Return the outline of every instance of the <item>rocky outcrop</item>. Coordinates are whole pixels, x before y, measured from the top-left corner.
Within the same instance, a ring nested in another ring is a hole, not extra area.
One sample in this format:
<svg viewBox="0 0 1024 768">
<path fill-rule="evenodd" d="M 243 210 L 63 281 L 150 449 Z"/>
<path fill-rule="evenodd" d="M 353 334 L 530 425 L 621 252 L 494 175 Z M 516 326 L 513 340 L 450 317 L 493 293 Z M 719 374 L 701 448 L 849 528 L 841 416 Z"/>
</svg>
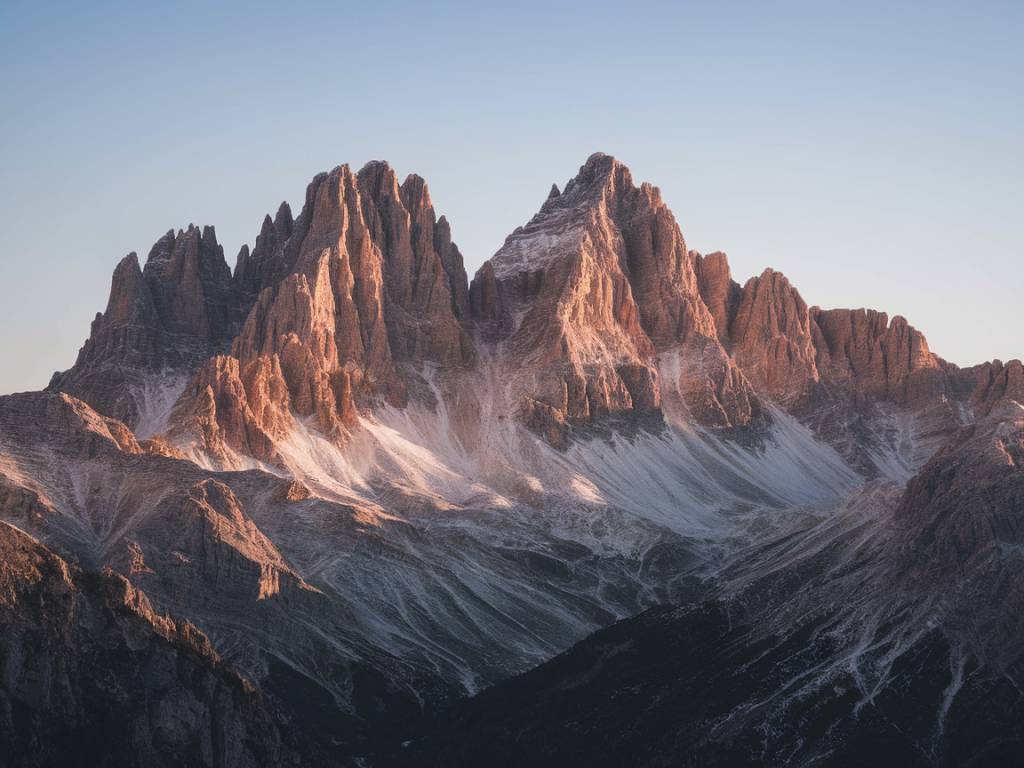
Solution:
<svg viewBox="0 0 1024 768">
<path fill-rule="evenodd" d="M 116 564 L 127 572 L 133 572 L 136 579 L 148 592 L 151 587 L 163 603 L 199 615 L 211 604 L 216 606 L 245 605 L 285 594 L 294 596 L 311 589 L 287 564 L 279 551 L 246 514 L 241 503 L 228 485 L 213 479 L 204 479 L 182 493 L 168 494 L 148 518 L 131 532 L 133 545 L 128 548 L 130 561 Z M 174 541 L 166 541 L 168 531 L 174 531 Z"/>
<path fill-rule="evenodd" d="M 946 393 L 953 386 L 946 372 L 953 369 L 931 353 L 923 335 L 898 316 L 890 320 L 885 313 L 862 309 L 857 310 L 809 308 L 795 287 L 780 273 L 770 269 L 740 286 L 731 280 L 725 254 L 698 257 L 701 293 L 714 318 L 719 335 L 734 360 L 758 391 L 767 394 L 777 403 L 800 410 L 811 397 L 846 395 L 904 405 L 919 403 Z"/>
<path fill-rule="evenodd" d="M 1024 542 L 1024 403 L 994 392 L 986 415 L 961 430 L 909 481 L 895 514 L 901 546 L 910 556 L 901 559 L 893 581 L 920 598 L 921 607 L 957 627 L 970 627 L 970 648 L 977 656 L 1005 669 L 1018 669 L 1023 657 L 1019 640 L 1024 631 L 1024 591 L 1019 578 Z"/>
<path fill-rule="evenodd" d="M 234 288 L 230 272 L 212 226 L 201 229 L 191 225 L 186 230 L 170 231 L 152 247 L 143 269 L 134 252 L 123 259 L 114 271 L 107 309 L 94 319 L 90 335 L 71 370 L 53 375 L 49 390 L 67 392 L 89 403 L 100 412 L 135 426 L 141 415 L 140 389 L 148 375 L 170 376 L 174 372 L 190 372 L 206 358 L 229 347 L 246 308 Z"/>
<path fill-rule="evenodd" d="M 60 766 L 78 764 L 234 766 L 298 765 L 305 756 L 280 731 L 282 723 L 249 683 L 217 656 L 206 637 L 193 625 L 157 614 L 144 594 L 119 575 L 80 572 L 24 533 L 0 522 L 0 669 L 0 748 L 8 765 Z"/>
<path fill-rule="evenodd" d="M 695 258 L 701 294 L 714 319 L 719 337 L 741 370 L 757 389 L 778 403 L 801 412 L 813 401 L 842 397 L 891 403 L 903 406 L 927 404 L 928 400 L 947 395 L 963 397 L 962 377 L 955 368 L 931 353 L 924 336 L 899 315 L 890 320 L 885 313 L 864 309 L 853 310 L 809 308 L 795 287 L 780 273 L 770 269 L 740 286 L 732 280 L 725 254 L 717 253 Z"/>
<path fill-rule="evenodd" d="M 323 360 L 323 367 L 331 373 L 347 362 L 358 368 L 367 390 L 381 390 L 394 394 L 401 388 L 396 380 L 384 317 L 384 272 L 381 254 L 367 229 L 355 174 L 344 165 L 329 174 L 321 174 L 308 186 L 306 207 L 300 217 L 302 225 L 293 272 L 270 293 L 261 295 L 261 300 L 253 310 L 233 350 L 243 363 L 259 355 L 272 355 L 297 344 Z M 290 386 L 298 384 L 289 377 Z"/>
<path fill-rule="evenodd" d="M 447 222 L 438 225 L 426 183 L 419 176 L 411 175 L 400 185 L 394 171 L 384 163 L 370 163 L 358 173 L 358 185 L 366 225 L 381 254 L 384 278 L 384 310 L 391 353 L 396 361 L 433 362 L 442 365 L 461 364 L 472 361 L 474 353 L 472 342 L 462 323 L 468 319 L 468 286 L 461 256 L 452 242 Z"/>
<path fill-rule="evenodd" d="M 741 287 L 732 279 L 730 266 L 726 254 L 721 252 L 715 252 L 705 255 L 695 252 L 691 252 L 700 293 L 713 319 L 718 337 L 724 343 L 728 343 L 730 327 L 741 297 Z"/>
<path fill-rule="evenodd" d="M 670 411 L 678 418 L 756 441 L 771 420 L 769 402 L 799 417 L 870 476 L 878 470 L 872 454 L 894 450 L 885 414 L 894 407 L 927 415 L 928 445 L 936 445 L 985 401 L 986 382 L 1003 375 L 995 364 L 962 371 L 932 354 L 923 336 L 903 319 L 868 310 L 827 310 L 809 307 L 785 276 L 770 269 L 741 285 L 733 280 L 726 254 L 689 252 L 679 227 L 655 186 L 635 183 L 628 169 L 610 156 L 594 154 L 562 191 L 554 186 L 536 216 L 514 232 L 469 284 L 446 218 L 437 219 L 425 181 L 413 174 L 402 182 L 385 162 L 371 162 L 357 173 L 343 165 L 312 180 L 297 218 L 286 203 L 266 219 L 251 251 L 243 246 L 232 277 L 211 228 L 169 233 L 154 246 L 144 269 L 130 255 L 116 269 L 107 310 L 99 316 L 74 368 L 54 378 L 50 389 L 72 393 L 152 439 L 164 435 L 163 450 L 191 447 L 226 468 L 256 461 L 278 467 L 283 460 L 275 444 L 300 418 L 338 444 L 347 440 L 361 413 L 385 403 L 403 408 L 411 399 L 432 409 L 443 399 L 460 405 L 460 440 L 479 441 L 473 415 L 486 411 L 467 383 L 483 358 L 502 383 L 502 409 L 558 447 L 568 446 L 575 428 L 614 414 L 633 416 Z"/>
<path fill-rule="evenodd" d="M 504 246 L 477 274 L 470 289 L 472 309 L 484 339 L 498 344 L 516 382 L 525 423 L 557 444 L 564 443 L 567 427 L 608 414 L 659 409 L 666 388 L 680 393 L 687 407 L 704 422 L 740 426 L 750 423 L 752 408 L 735 407 L 738 400 L 749 403 L 754 397 L 741 373 L 733 368 L 718 339 L 714 318 L 701 298 L 695 264 L 676 223 L 655 186 L 634 184 L 627 168 L 605 154 L 594 154 L 559 194 L 551 194 L 535 218 L 508 237 Z M 686 361 L 672 381 L 659 380 L 655 357 L 667 352 Z"/>
<path fill-rule="evenodd" d="M 233 280 L 239 291 L 248 301 L 249 305 L 253 304 L 262 290 L 277 283 L 289 273 L 295 260 L 288 257 L 295 251 L 294 247 L 289 250 L 289 243 L 296 227 L 288 202 L 282 202 L 274 218 L 267 213 L 251 254 L 247 246 L 243 246 L 236 262 Z"/>
<path fill-rule="evenodd" d="M 728 338 L 735 361 L 758 391 L 768 394 L 771 399 L 785 406 L 804 399 L 818 381 L 810 314 L 807 306 L 798 292 L 781 273 L 767 268 L 760 276 L 747 281 L 740 291 L 735 311 L 729 323 Z"/>
<path fill-rule="evenodd" d="M 148 257 L 143 274 L 151 290 L 154 304 L 166 332 L 215 345 L 230 340 L 236 331 L 241 309 L 232 289 L 231 273 L 212 227 L 198 228 L 190 225 L 186 231 L 169 232 L 155 244 Z"/>
<path fill-rule="evenodd" d="M 274 467 L 282 462 L 274 441 L 285 437 L 293 424 L 289 392 L 280 365 L 279 357 L 257 357 L 243 367 L 237 358 L 229 356 L 217 356 L 208 361 L 185 390 L 174 410 L 168 437 L 172 443 L 197 445 L 223 466 L 233 466 L 237 457 L 250 457 Z"/>
<path fill-rule="evenodd" d="M 99 414 L 85 403 L 65 393 L 54 395 L 35 393 L 12 396 L 3 403 L 6 417 L 3 421 L 3 432 L 11 440 L 28 444 L 45 443 L 50 436 L 59 439 L 64 453 L 71 457 L 89 459 L 106 450 L 115 450 L 129 454 L 139 454 L 145 451 L 131 431 L 122 423 Z"/>
<path fill-rule="evenodd" d="M 505 306 L 501 289 L 491 260 L 483 264 L 474 277 L 469 290 L 471 312 L 480 334 L 485 341 L 494 342 L 508 337 L 515 328 L 511 307 Z"/>
<path fill-rule="evenodd" d="M 868 310 L 822 310 L 815 308 L 812 313 L 815 326 L 818 366 L 823 376 L 833 385 L 850 387 L 860 394 L 899 404 L 909 404 L 942 394 L 946 388 L 942 362 L 930 351 L 923 335 L 907 323 L 905 318 L 897 316 L 890 321 L 885 313 Z"/>
<path fill-rule="evenodd" d="M 334 439 L 343 439 L 359 408 L 383 401 L 402 406 L 423 365 L 454 367 L 471 364 L 476 354 L 469 332 L 469 293 L 461 257 L 445 220 L 437 221 L 425 182 L 413 175 L 400 185 L 393 170 L 384 163 L 370 163 L 357 174 L 344 166 L 316 177 L 307 189 L 305 206 L 296 221 L 284 205 L 273 221 L 268 217 L 251 255 L 243 253 L 234 277 L 241 293 L 257 298 L 230 351 L 235 362 L 222 360 L 207 368 L 188 386 L 176 411 L 201 426 L 200 439 L 211 453 L 223 455 L 224 447 L 274 463 L 276 458 L 265 435 L 272 436 L 291 414 L 312 418 L 317 428 Z"/>
<path fill-rule="evenodd" d="M 962 383 L 970 387 L 970 404 L 978 415 L 986 415 L 999 404 L 1008 401 L 1024 404 L 1024 364 L 1018 359 L 1004 363 L 998 360 L 969 369 L 957 372 Z"/>
<path fill-rule="evenodd" d="M 754 389 L 810 426 L 819 438 L 835 447 L 851 465 L 867 477 L 903 475 L 917 468 L 964 423 L 972 418 L 975 403 L 981 402 L 994 370 L 991 364 L 962 370 L 931 353 L 923 335 L 898 316 L 890 319 L 882 312 L 862 310 L 808 308 L 798 292 L 783 275 L 770 269 L 742 286 L 732 281 L 724 253 L 697 257 L 696 265 L 701 294 L 714 318 L 720 341 Z M 911 436 L 894 427 L 897 417 L 910 426 Z"/>
</svg>

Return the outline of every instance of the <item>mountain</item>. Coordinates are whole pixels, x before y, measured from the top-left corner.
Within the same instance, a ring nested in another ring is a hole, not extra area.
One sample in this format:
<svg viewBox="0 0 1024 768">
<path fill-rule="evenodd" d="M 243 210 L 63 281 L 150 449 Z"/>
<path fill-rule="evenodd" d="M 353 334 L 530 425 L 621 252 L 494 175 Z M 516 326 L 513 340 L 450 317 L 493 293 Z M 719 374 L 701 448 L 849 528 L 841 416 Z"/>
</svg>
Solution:
<svg viewBox="0 0 1024 768">
<path fill-rule="evenodd" d="M 146 597 L 152 616 L 202 632 L 214 656 L 203 664 L 244 680 L 262 714 L 283 761 L 535 762 L 569 760 L 584 747 L 595 763 L 642 752 L 653 765 L 670 759 L 796 761 L 844 754 L 887 730 L 871 724 L 883 692 L 939 684 L 939 667 L 1018 679 L 1003 649 L 1019 637 L 1012 610 L 1015 515 L 1019 511 L 1016 409 L 1024 399 L 1024 371 L 1019 360 L 959 368 L 939 358 L 907 320 L 873 311 L 810 307 L 784 275 L 769 269 L 741 284 L 733 279 L 726 255 L 691 251 L 657 187 L 636 183 L 623 163 L 598 152 L 469 279 L 448 220 L 436 213 L 425 181 L 373 161 L 357 172 L 345 165 L 313 178 L 298 216 L 284 203 L 230 270 L 211 226 L 168 232 L 143 264 L 131 253 L 114 270 L 110 298 L 71 370 L 54 375 L 47 391 L 0 397 L 0 517 L 85 578 L 107 573 Z M 773 652 L 795 676 L 821 683 L 805 698 L 834 747 L 809 732 L 787 696 L 709 736 L 705 724 L 752 706 L 778 679 Z M 900 721 L 890 742 L 933 763 L 948 754 L 981 755 L 990 737 L 946 743 Z M 923 693 L 901 708 L 927 719 L 938 711 L 956 714 L 977 688 L 948 684 L 939 707 Z M 860 669 L 887 642 L 892 659 L 924 653 L 901 677 Z M 1002 687 L 987 714 L 994 735 L 1009 734 L 1015 699 Z M 80 676 L 112 662 L 54 650 Z M 49 726 L 34 720 L 19 729 L 41 744 Z M 53 765 L 57 758 L 28 745 L 24 760 Z M 875 642 L 850 628 L 879 616 Z M 635 690 L 621 726 L 618 690 Z M 121 761 L 142 764 L 148 753 L 131 745 Z M 994 640 L 984 648 L 963 645 L 980 631 Z M 42 693 L 20 699 L 46 712 Z M 775 735 L 754 750 L 751 733 Z M 825 690 L 840 677 L 845 695 Z M 203 752 L 195 764 L 220 764 Z"/>
<path fill-rule="evenodd" d="M 1020 651 L 1024 490 L 1024 405 L 1006 402 L 955 436 L 903 489 L 891 483 L 871 483 L 838 510 L 810 526 L 776 535 L 737 555 L 720 572 L 708 600 L 681 607 L 658 607 L 596 633 L 553 661 L 464 702 L 401 754 L 400 764 L 457 765 L 838 765 L 1016 765 L 1024 754 L 1024 695 L 1018 685 L 1024 657 Z"/>
<path fill-rule="evenodd" d="M 0 657 L 5 679 L 0 691 L 0 737 L 4 765 L 55 765 L 144 764 L 164 766 L 189 765 L 300 765 L 305 756 L 301 745 L 284 736 L 285 721 L 267 705 L 249 683 L 221 661 L 205 636 L 193 625 L 156 614 L 148 599 L 123 576 L 112 572 L 88 573 L 74 567 L 33 538 L 6 523 L 0 523 Z"/>
</svg>

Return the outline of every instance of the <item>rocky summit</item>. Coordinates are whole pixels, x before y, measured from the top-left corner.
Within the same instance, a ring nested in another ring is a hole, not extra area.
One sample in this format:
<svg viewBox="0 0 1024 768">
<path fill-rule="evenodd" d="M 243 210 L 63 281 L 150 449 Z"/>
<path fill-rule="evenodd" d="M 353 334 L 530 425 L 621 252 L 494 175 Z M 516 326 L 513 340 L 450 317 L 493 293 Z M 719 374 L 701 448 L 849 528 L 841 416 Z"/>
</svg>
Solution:
<svg viewBox="0 0 1024 768">
<path fill-rule="evenodd" d="M 109 297 L 71 369 L 55 374 L 46 391 L 0 397 L 0 765 L 467 765 L 1008 765 L 1024 761 L 1021 554 L 1024 550 L 1024 366 L 1017 360 L 961 368 L 940 358 L 907 319 L 871 310 L 810 306 L 787 278 L 772 268 L 739 283 L 724 253 L 693 252 L 660 192 L 611 156 L 597 153 L 566 184 L 538 194 L 540 209 L 469 279 L 449 221 L 436 213 L 426 182 L 380 162 L 335 168 L 312 179 L 297 215 L 284 202 L 230 269 L 213 228 L 189 225 L 161 236 L 143 263 L 131 253 L 115 267 Z"/>
</svg>

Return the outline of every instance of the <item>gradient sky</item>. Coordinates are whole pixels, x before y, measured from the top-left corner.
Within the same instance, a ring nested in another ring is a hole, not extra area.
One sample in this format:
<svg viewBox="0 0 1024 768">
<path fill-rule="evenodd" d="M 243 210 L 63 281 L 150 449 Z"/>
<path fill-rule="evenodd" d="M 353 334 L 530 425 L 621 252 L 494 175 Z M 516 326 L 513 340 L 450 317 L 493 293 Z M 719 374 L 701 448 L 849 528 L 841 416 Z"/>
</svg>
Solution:
<svg viewBox="0 0 1024 768">
<path fill-rule="evenodd" d="M 253 243 L 263 216 L 286 198 L 298 214 L 305 185 L 318 170 L 386 158 L 401 175 L 416 171 L 428 180 L 437 211 L 447 215 L 471 273 L 542 203 L 552 182 L 562 185 L 594 150 L 609 152 L 630 166 L 636 179 L 659 184 L 692 249 L 726 251 L 740 282 L 769 265 L 786 273 L 811 305 L 874 307 L 903 315 L 926 334 L 934 351 L 959 364 L 1024 356 L 1020 316 L 1024 271 L 1024 3 L 532 3 L 209 3 L 47 3 L 6 0 L 0 6 L 0 350 L 0 392 L 42 388 L 53 371 L 71 366 L 95 312 L 104 309 L 113 265 L 130 250 L 144 256 L 163 231 L 193 223 L 215 225 L 231 265 L 242 242 Z"/>
</svg>

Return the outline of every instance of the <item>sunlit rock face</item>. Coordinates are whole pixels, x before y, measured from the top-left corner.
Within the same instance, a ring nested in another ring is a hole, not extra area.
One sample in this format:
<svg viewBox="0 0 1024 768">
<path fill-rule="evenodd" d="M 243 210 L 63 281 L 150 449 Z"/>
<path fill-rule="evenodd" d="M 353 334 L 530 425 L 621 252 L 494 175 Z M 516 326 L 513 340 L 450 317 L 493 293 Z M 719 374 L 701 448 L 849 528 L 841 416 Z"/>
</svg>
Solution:
<svg viewBox="0 0 1024 768">
<path fill-rule="evenodd" d="M 743 427 L 764 421 L 762 409 L 751 387 L 726 354 L 719 341 L 714 318 L 701 297 L 695 267 L 698 257 L 688 252 L 682 234 L 656 188 L 648 184 L 636 186 L 628 169 L 609 155 L 594 154 L 559 194 L 552 194 L 530 222 L 510 235 L 498 253 L 480 269 L 471 286 L 474 312 L 486 340 L 494 341 L 520 398 L 523 422 L 555 444 L 565 446 L 572 428 L 615 413 L 641 414 L 660 410 L 665 391 L 678 396 L 699 423 L 723 427 Z M 686 361 L 679 372 L 658 366 L 660 355 Z"/>
<path fill-rule="evenodd" d="M 0 516 L 88 575 L 109 569 L 146 594 L 155 613 L 198 626 L 216 653 L 285 719 L 274 748 L 286 756 L 296 731 L 336 763 L 373 757 L 497 764 L 528 742 L 563 758 L 576 741 L 506 709 L 520 690 L 548 707 L 584 708 L 582 740 L 595 765 L 635 753 L 658 765 L 693 753 L 709 764 L 746 757 L 768 764 L 860 745 L 896 744 L 901 755 L 970 756 L 981 743 L 955 736 L 991 669 L 1015 670 L 1016 602 L 1018 407 L 1024 400 L 1024 370 L 1018 360 L 959 368 L 939 358 L 907 320 L 866 309 L 822 309 L 809 304 L 785 276 L 771 269 L 740 283 L 723 254 L 691 251 L 656 186 L 636 183 L 623 163 L 598 152 L 563 187 L 553 186 L 538 210 L 469 280 L 448 219 L 437 215 L 426 182 L 374 161 L 358 171 L 343 165 L 312 179 L 297 215 L 283 203 L 230 271 L 211 227 L 168 232 L 142 265 L 132 253 L 116 267 L 108 303 L 71 369 L 55 376 L 47 392 L 0 398 Z M 401 751 L 420 717 L 545 662 L 610 623 L 668 604 L 584 644 L 580 653 L 480 699 L 489 740 L 458 737 L 461 709 L 416 749 Z M 626 726 L 612 727 L 608 688 L 636 690 Z M 1015 700 L 1000 687 L 991 728 L 1010 722 Z M 891 732 L 882 722 L 904 709 L 921 717 Z M 578 672 L 588 702 L 565 699 Z M 522 758 L 545 765 L 545 753 L 529 748 Z M 681 716 L 668 725 L 658 702 Z"/>
<path fill-rule="evenodd" d="M 385 162 L 368 163 L 358 174 L 345 165 L 312 180 L 298 218 L 283 203 L 274 218 L 267 216 L 252 251 L 243 247 L 232 277 L 211 228 L 169 233 L 154 246 L 143 271 L 131 254 L 116 269 L 107 311 L 99 316 L 74 368 L 55 377 L 50 389 L 68 392 L 123 420 L 145 438 L 163 434 L 227 467 L 251 459 L 273 467 L 288 464 L 274 443 L 293 431 L 296 417 L 339 446 L 349 440 L 361 417 L 382 406 L 404 408 L 411 400 L 435 410 L 438 399 L 457 404 L 451 429 L 468 450 L 480 442 L 482 414 L 498 411 L 562 450 L 591 427 L 617 415 L 642 424 L 665 413 L 753 446 L 770 431 L 773 406 L 789 411 L 837 449 L 863 474 L 889 476 L 916 467 L 937 444 L 899 456 L 908 429 L 945 436 L 963 421 L 977 375 L 959 371 L 931 353 L 923 336 L 904 321 L 874 311 L 811 309 L 785 276 L 770 269 L 741 285 L 733 280 L 726 255 L 688 252 L 682 233 L 655 186 L 634 183 L 628 168 L 606 154 L 593 154 L 561 192 L 555 186 L 535 217 L 517 230 L 469 283 L 447 219 L 437 218 L 425 182 L 414 174 L 402 182 Z"/>
</svg>

